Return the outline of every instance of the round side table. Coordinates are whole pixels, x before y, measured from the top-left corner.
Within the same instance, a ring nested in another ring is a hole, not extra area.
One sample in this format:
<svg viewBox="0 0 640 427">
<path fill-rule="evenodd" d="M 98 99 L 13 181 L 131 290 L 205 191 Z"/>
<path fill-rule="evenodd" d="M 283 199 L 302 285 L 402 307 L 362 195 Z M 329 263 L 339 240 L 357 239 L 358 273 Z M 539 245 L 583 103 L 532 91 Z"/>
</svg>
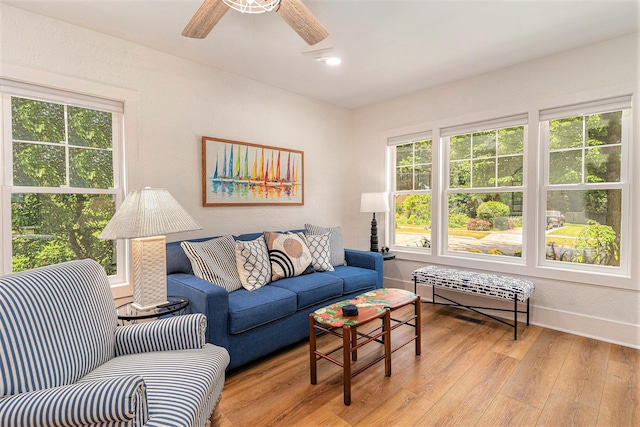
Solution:
<svg viewBox="0 0 640 427">
<path fill-rule="evenodd" d="M 189 300 L 187 298 L 179 296 L 167 296 L 168 302 L 159 306 L 145 310 L 140 310 L 134 307 L 131 302 L 126 303 L 121 305 L 116 308 L 118 320 L 123 324 L 125 322 L 135 323 L 141 320 L 158 318 L 166 315 L 173 314 L 173 315 L 186 313 L 186 309 L 189 304 Z"/>
</svg>

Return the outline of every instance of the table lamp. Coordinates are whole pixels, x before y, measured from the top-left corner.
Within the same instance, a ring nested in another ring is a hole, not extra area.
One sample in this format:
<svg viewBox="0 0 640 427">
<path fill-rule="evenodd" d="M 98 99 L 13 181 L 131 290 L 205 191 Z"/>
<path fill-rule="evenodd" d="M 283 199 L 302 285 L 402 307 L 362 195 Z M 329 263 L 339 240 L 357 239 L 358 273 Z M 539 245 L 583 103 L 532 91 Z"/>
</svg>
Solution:
<svg viewBox="0 0 640 427">
<path fill-rule="evenodd" d="M 375 217 L 376 212 L 389 212 L 389 205 L 388 194 L 383 192 L 384 193 L 362 193 L 361 198 L 361 212 L 369 212 L 373 213 L 373 217 L 371 223 L 370 252 L 379 252 L 378 243 L 377 226 L 376 215 Z"/>
<path fill-rule="evenodd" d="M 149 310 L 167 302 L 166 283 L 166 234 L 203 229 L 165 189 L 146 188 L 134 191 L 128 195 L 102 232 L 97 237 L 101 239 L 132 239 L 132 258 L 133 306 L 140 310 Z"/>
</svg>

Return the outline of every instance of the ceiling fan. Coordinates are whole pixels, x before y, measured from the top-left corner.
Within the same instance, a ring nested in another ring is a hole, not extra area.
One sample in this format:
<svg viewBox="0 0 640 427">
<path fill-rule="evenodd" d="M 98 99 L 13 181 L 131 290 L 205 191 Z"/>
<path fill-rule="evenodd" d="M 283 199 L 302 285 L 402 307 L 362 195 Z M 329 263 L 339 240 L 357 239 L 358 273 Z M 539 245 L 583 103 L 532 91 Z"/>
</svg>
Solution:
<svg viewBox="0 0 640 427">
<path fill-rule="evenodd" d="M 303 38 L 307 44 L 313 45 L 325 39 L 329 34 L 308 9 L 300 0 L 205 0 L 182 32 L 182 36 L 201 39 L 205 38 L 213 28 L 230 8 L 246 13 L 260 13 L 274 10 L 277 14 Z"/>
</svg>

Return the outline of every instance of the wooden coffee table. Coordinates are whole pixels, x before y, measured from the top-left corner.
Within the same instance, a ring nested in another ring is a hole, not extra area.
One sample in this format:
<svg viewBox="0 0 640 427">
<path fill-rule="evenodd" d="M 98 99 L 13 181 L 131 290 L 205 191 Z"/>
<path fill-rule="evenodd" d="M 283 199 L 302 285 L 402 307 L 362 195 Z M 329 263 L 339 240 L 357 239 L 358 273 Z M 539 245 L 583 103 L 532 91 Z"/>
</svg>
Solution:
<svg viewBox="0 0 640 427">
<path fill-rule="evenodd" d="M 361 297 L 338 302 L 309 314 L 310 342 L 310 368 L 311 384 L 317 384 L 317 360 L 323 358 L 343 368 L 344 405 L 351 405 L 351 379 L 379 361 L 385 359 L 385 376 L 391 375 L 390 309 L 378 304 L 363 305 Z M 376 358 L 365 365 L 352 372 L 351 365 L 352 358 L 356 360 L 357 350 L 368 343 L 373 342 L 382 338 L 384 345 L 384 354 Z M 343 340 L 341 345 L 325 353 L 318 351 L 316 345 L 316 331 L 324 331 Z M 377 319 L 382 319 L 383 324 L 378 333 L 372 333 L 359 342 L 356 328 Z M 342 315 L 341 307 L 348 304 L 359 305 L 359 315 L 346 317 Z M 342 362 L 329 356 L 340 349 L 343 350 Z"/>
<path fill-rule="evenodd" d="M 322 358 L 343 367 L 344 401 L 345 405 L 349 405 L 351 400 L 351 378 L 385 358 L 385 376 L 391 376 L 391 354 L 415 340 L 415 355 L 421 355 L 421 312 L 420 297 L 413 293 L 405 290 L 389 288 L 371 290 L 352 299 L 335 303 L 311 313 L 309 317 L 310 337 L 310 360 L 311 384 L 317 384 L 317 360 Z M 382 343 L 385 349 L 384 354 L 354 372 L 351 371 L 351 361 L 357 361 L 357 352 L 359 348 L 373 341 Z M 317 351 L 316 340 L 316 334 L 317 330 L 327 332 L 342 339 L 343 344 L 325 353 Z M 400 344 L 396 344 L 392 350 L 391 332 L 403 325 L 412 327 L 416 330 L 411 338 Z M 400 320 L 391 317 L 394 311 L 410 304 L 414 304 L 414 314 Z M 365 333 L 359 333 L 357 328 L 376 319 L 382 319 L 382 325 L 372 331 Z M 348 304 L 358 305 L 359 311 L 357 316 L 342 316 L 341 307 Z M 343 349 L 343 361 L 341 362 L 329 356 L 339 349 Z"/>
</svg>

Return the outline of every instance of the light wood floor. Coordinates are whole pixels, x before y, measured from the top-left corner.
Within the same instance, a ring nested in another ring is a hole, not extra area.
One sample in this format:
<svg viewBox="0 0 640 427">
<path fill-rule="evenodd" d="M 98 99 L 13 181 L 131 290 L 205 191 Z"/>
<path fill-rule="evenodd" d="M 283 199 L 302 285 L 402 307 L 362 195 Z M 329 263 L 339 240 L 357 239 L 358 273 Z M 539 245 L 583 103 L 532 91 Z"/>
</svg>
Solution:
<svg viewBox="0 0 640 427">
<path fill-rule="evenodd" d="M 341 368 L 324 360 L 318 361 L 318 385 L 310 385 L 308 340 L 275 356 L 228 375 L 220 405 L 222 426 L 442 426 L 595 426 L 630 427 L 640 426 L 640 350 L 633 349 L 539 327 L 520 324 L 519 340 L 514 341 L 512 328 L 468 311 L 429 304 L 422 304 L 422 356 L 414 356 L 414 345 L 408 345 L 392 354 L 392 377 L 384 377 L 384 362 L 380 362 L 352 379 L 352 405 L 343 405 Z M 382 346 L 372 342 L 360 350 L 358 362 L 366 362 L 367 355 L 380 354 Z M 318 339 L 319 346 L 336 347 L 336 338 L 325 334 Z M 412 333 L 413 328 L 403 327 L 394 331 L 392 341 L 403 339 L 399 336 Z M 476 324 L 459 316 L 482 320 Z"/>
</svg>

